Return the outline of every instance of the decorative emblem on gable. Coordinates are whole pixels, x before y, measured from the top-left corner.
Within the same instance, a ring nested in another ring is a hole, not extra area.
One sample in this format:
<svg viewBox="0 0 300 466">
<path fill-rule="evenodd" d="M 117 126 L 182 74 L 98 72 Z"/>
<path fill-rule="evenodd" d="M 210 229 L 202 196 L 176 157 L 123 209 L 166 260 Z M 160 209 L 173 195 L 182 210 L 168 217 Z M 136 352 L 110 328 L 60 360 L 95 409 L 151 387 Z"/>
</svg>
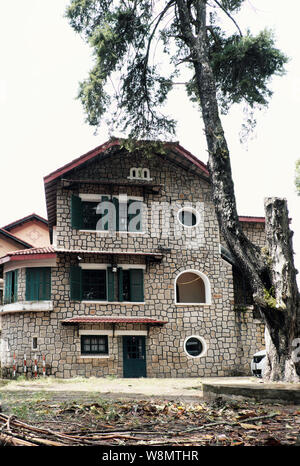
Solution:
<svg viewBox="0 0 300 466">
<path fill-rule="evenodd" d="M 148 168 L 138 167 L 132 167 L 130 170 L 130 174 L 128 177 L 128 179 L 132 179 L 132 180 L 136 179 L 141 180 L 151 180 L 150 175 L 150 171 Z"/>
</svg>

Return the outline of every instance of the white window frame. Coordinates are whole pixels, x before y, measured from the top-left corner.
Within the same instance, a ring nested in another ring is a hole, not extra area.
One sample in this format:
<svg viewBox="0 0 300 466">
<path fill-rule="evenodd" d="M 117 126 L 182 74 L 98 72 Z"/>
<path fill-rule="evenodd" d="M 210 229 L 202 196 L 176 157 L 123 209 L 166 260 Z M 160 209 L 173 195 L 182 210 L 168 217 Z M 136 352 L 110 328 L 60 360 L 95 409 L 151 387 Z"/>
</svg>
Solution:
<svg viewBox="0 0 300 466">
<path fill-rule="evenodd" d="M 177 220 L 182 227 L 185 228 L 189 229 L 198 227 L 201 220 L 201 216 L 199 212 L 194 208 L 190 206 L 184 206 L 177 211 Z M 196 224 L 194 225 L 186 225 L 182 223 L 179 217 L 180 213 L 184 211 L 187 211 L 193 213 L 196 217 Z"/>
<path fill-rule="evenodd" d="M 133 196 L 125 194 L 118 194 L 114 195 L 108 194 L 97 194 L 85 193 L 81 193 L 77 196 L 84 202 L 101 202 L 102 196 L 106 196 L 110 198 L 113 197 L 117 198 L 119 201 L 123 202 L 129 199 L 136 201 L 140 201 L 140 202 L 144 203 L 144 198 L 140 196 Z M 84 229 L 80 229 L 79 232 L 84 233 L 90 233 L 112 235 L 112 230 L 101 230 L 93 229 L 95 230 Z M 138 232 L 130 231 L 113 231 L 114 235 L 115 234 L 136 235 L 145 234 L 145 230 L 141 231 L 136 231 Z M 142 211 L 142 219 L 143 217 L 143 209 Z M 144 222 L 141 223 L 144 225 Z"/>
<path fill-rule="evenodd" d="M 115 330 L 115 336 L 124 336 L 128 335 L 139 336 L 147 336 L 148 334 L 147 330 Z"/>
<path fill-rule="evenodd" d="M 210 282 L 208 278 L 205 274 L 198 270 L 192 269 L 188 269 L 181 272 L 175 277 L 174 284 L 174 301 L 175 305 L 180 306 L 184 305 L 185 306 L 198 306 L 211 305 L 211 287 Z M 191 303 L 177 302 L 176 291 L 176 286 L 178 278 L 185 273 L 193 273 L 199 276 L 200 276 L 203 281 L 205 290 L 205 302 L 203 303 Z"/>
<path fill-rule="evenodd" d="M 109 344 L 110 344 L 109 337 L 113 336 L 113 331 L 111 330 L 89 330 L 83 329 L 85 330 L 79 330 L 79 351 L 80 355 L 79 357 L 83 359 L 107 359 L 110 357 Z M 107 355 L 87 354 L 82 354 L 81 351 L 81 337 L 82 335 L 95 336 L 101 335 L 106 336 L 108 337 L 108 353 Z"/>
<path fill-rule="evenodd" d="M 82 300 L 81 302 L 85 304 L 95 304 L 106 305 L 110 304 L 127 305 L 145 305 L 145 301 L 142 302 L 124 301 L 90 300 Z M 111 266 L 111 264 L 105 263 L 79 263 L 79 267 L 83 270 L 107 270 L 107 268 Z M 124 270 L 135 269 L 141 269 L 146 270 L 146 264 L 115 264 Z M 108 288 L 107 291 L 108 294 Z M 108 282 L 107 285 L 108 287 Z"/>
<path fill-rule="evenodd" d="M 204 338 L 198 335 L 190 335 L 186 337 L 183 344 L 184 351 L 187 356 L 192 359 L 195 359 L 200 358 L 206 355 L 208 348 L 208 346 Z M 188 352 L 186 349 L 186 345 L 187 341 L 191 338 L 195 338 L 201 342 L 202 346 L 202 351 L 199 355 L 195 356 L 192 355 L 188 353 Z"/>
<path fill-rule="evenodd" d="M 35 352 L 39 350 L 39 336 L 35 334 L 33 336 L 32 334 L 31 341 L 31 348 L 33 352 Z M 33 343 L 33 341 L 36 337 L 36 344 L 37 344 L 36 348 L 34 348 Z"/>
</svg>

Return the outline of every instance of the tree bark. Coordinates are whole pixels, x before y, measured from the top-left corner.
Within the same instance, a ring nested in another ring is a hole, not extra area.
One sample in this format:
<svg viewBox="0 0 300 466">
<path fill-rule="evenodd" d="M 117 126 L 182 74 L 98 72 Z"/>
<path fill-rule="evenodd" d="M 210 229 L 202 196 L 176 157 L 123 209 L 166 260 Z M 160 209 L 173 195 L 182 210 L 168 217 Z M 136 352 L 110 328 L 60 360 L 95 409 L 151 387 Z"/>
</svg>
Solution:
<svg viewBox="0 0 300 466">
<path fill-rule="evenodd" d="M 190 19 L 191 15 L 186 2 L 182 0 L 177 0 L 182 35 L 186 44 L 190 48 L 195 70 L 195 75 L 204 124 L 209 156 L 208 164 L 212 183 L 212 192 L 214 204 L 220 228 L 229 249 L 234 256 L 240 268 L 250 279 L 252 290 L 257 302 L 264 303 L 265 280 L 269 286 L 269 271 L 259 248 L 250 242 L 243 232 L 238 218 L 230 160 L 230 156 L 221 121 L 219 115 L 214 76 L 210 64 L 206 44 L 206 2 L 202 0 L 197 0 L 197 34 L 193 29 Z"/>
<path fill-rule="evenodd" d="M 280 214 L 281 207 L 275 207 L 275 199 L 266 204 L 268 212 L 272 210 L 271 206 L 274 204 L 274 212 L 268 216 L 267 222 L 268 226 L 267 230 L 268 242 L 272 262 L 270 263 L 257 246 L 250 242 L 243 232 L 238 218 L 230 160 L 230 156 L 219 114 L 214 76 L 210 65 L 207 48 L 206 5 L 206 0 L 196 0 L 190 3 L 183 0 L 176 0 L 178 15 L 182 38 L 190 50 L 195 72 L 195 76 L 209 154 L 209 160 L 208 164 L 212 183 L 212 192 L 214 204 L 220 228 L 229 249 L 236 261 L 241 271 L 248 279 L 251 286 L 254 302 L 260 308 L 270 335 L 270 343 L 268 347 L 268 355 L 269 365 L 268 376 L 273 380 L 297 380 L 299 373 L 299 368 L 293 360 L 291 351 L 293 338 L 299 336 L 299 294 L 295 278 L 295 271 L 292 260 L 291 236 L 286 219 L 287 212 Z M 277 306 L 273 306 L 272 288 L 275 290 Z M 282 216 L 283 222 L 279 234 L 279 220 Z M 286 287 L 286 281 L 290 282 Z"/>
<path fill-rule="evenodd" d="M 272 282 L 272 288 L 266 297 L 270 307 L 261 309 L 266 325 L 267 367 L 265 377 L 274 381 L 278 380 L 292 382 L 300 382 L 300 358 L 296 357 L 296 344 L 300 334 L 300 297 L 296 279 L 297 272 L 294 265 L 292 241 L 292 232 L 290 231 L 287 204 L 285 199 L 269 198 L 265 200 L 266 228 L 266 238 L 271 266 Z"/>
</svg>

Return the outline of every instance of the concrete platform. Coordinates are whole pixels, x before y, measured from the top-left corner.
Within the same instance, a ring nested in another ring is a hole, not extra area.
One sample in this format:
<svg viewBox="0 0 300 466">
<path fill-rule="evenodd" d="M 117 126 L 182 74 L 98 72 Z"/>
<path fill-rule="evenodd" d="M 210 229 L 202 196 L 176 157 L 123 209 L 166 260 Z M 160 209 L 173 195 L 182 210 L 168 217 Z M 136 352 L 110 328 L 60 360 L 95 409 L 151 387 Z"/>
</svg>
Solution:
<svg viewBox="0 0 300 466">
<path fill-rule="evenodd" d="M 255 377 L 217 377 L 212 378 L 202 378 L 201 380 L 203 392 L 203 399 L 209 401 L 220 397 L 226 399 L 249 399 L 262 402 L 277 402 L 296 405 L 300 404 L 300 383 L 296 384 L 287 383 L 267 382 Z"/>
</svg>

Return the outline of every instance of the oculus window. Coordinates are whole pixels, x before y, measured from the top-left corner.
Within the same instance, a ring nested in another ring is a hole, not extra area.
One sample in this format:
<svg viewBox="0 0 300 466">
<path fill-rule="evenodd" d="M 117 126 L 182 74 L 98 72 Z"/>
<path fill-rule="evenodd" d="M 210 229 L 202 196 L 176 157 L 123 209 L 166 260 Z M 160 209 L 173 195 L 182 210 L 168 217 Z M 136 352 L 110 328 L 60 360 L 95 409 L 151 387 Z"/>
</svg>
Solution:
<svg viewBox="0 0 300 466">
<path fill-rule="evenodd" d="M 205 354 L 206 352 L 206 346 L 205 342 L 202 338 L 198 336 L 193 335 L 191 336 L 186 338 L 184 344 L 184 350 L 188 356 L 195 358 L 199 357 Z"/>
<path fill-rule="evenodd" d="M 180 224 L 185 227 L 195 227 L 199 224 L 200 218 L 200 216 L 198 212 L 194 209 L 189 207 L 185 207 L 178 211 L 177 217 Z"/>
</svg>

